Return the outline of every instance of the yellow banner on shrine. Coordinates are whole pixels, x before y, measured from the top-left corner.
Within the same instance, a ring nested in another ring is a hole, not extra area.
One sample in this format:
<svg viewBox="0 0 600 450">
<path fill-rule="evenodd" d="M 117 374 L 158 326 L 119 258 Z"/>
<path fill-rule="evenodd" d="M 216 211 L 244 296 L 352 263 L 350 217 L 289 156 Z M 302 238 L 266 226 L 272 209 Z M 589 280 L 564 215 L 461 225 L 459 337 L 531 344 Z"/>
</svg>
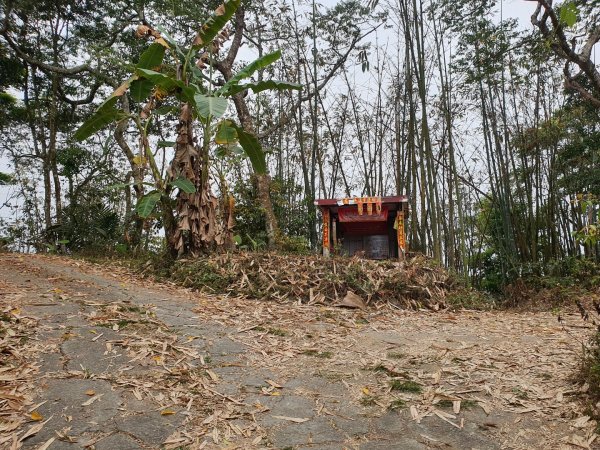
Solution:
<svg viewBox="0 0 600 450">
<path fill-rule="evenodd" d="M 330 209 L 326 208 L 322 210 L 323 218 L 323 248 L 325 249 L 329 249 L 330 245 Z"/>
<path fill-rule="evenodd" d="M 397 236 L 398 248 L 406 252 L 406 240 L 405 236 L 404 215 L 404 211 L 398 211 L 394 228 L 397 230 Z"/>
</svg>

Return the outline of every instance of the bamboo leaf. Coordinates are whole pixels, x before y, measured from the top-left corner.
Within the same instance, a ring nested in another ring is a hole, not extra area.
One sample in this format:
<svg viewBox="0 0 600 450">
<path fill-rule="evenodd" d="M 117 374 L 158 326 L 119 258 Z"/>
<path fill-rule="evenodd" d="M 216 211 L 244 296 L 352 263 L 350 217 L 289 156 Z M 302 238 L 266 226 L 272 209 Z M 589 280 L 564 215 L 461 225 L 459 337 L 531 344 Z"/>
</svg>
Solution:
<svg viewBox="0 0 600 450">
<path fill-rule="evenodd" d="M 193 48 L 198 49 L 203 47 L 212 42 L 216 36 L 224 27 L 231 18 L 240 5 L 241 0 L 227 0 L 219 6 L 211 16 L 201 27 L 193 43 Z"/>
<path fill-rule="evenodd" d="M 157 191 L 152 191 L 142 197 L 136 206 L 136 210 L 138 214 L 141 218 L 147 218 L 151 214 L 161 197 L 161 193 Z"/>
<path fill-rule="evenodd" d="M 206 119 L 210 117 L 218 118 L 222 117 L 226 110 L 228 105 L 228 100 L 223 97 L 208 96 L 201 94 L 196 94 L 194 97 L 195 102 L 198 113 L 200 116 Z"/>
<path fill-rule="evenodd" d="M 189 194 L 192 194 L 196 192 L 196 189 L 193 183 L 193 182 L 188 179 L 181 177 L 180 177 L 175 180 L 173 180 L 170 184 Z"/>
</svg>

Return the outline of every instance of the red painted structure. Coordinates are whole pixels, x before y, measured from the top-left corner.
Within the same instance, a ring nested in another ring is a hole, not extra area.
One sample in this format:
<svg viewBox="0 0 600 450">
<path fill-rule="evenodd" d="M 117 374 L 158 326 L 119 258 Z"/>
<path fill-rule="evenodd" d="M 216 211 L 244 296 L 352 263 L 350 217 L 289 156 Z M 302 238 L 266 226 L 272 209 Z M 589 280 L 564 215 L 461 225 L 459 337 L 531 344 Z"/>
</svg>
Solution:
<svg viewBox="0 0 600 450">
<path fill-rule="evenodd" d="M 391 196 L 389 197 L 360 197 L 336 199 L 321 199 L 314 202 L 320 208 L 323 218 L 323 254 L 327 256 L 331 253 L 332 249 L 351 255 L 359 253 L 374 259 L 403 258 L 406 251 L 404 220 L 409 216 L 408 196 Z"/>
</svg>

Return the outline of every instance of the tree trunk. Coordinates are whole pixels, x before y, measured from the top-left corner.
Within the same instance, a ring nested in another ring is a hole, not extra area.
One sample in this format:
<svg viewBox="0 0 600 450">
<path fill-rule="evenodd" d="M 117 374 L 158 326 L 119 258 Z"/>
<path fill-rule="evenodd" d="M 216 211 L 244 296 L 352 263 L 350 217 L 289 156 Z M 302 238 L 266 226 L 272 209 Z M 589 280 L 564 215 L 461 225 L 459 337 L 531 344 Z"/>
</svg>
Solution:
<svg viewBox="0 0 600 450">
<path fill-rule="evenodd" d="M 257 186 L 258 190 L 258 198 L 265 214 L 266 224 L 266 230 L 269 247 L 276 247 L 280 237 L 280 229 L 274 211 L 270 195 L 270 189 L 271 183 L 270 176 L 268 174 L 257 174 L 258 182 Z M 235 33 L 231 47 L 227 56 L 224 60 L 217 63 L 216 67 L 223 76 L 225 81 L 229 81 L 233 75 L 233 63 L 240 47 L 245 25 L 245 9 L 241 6 L 236 12 L 235 16 L 236 22 L 235 29 Z M 234 103 L 239 121 L 246 132 L 256 134 L 253 120 L 251 116 L 243 93 L 239 93 L 233 96 Z"/>
</svg>

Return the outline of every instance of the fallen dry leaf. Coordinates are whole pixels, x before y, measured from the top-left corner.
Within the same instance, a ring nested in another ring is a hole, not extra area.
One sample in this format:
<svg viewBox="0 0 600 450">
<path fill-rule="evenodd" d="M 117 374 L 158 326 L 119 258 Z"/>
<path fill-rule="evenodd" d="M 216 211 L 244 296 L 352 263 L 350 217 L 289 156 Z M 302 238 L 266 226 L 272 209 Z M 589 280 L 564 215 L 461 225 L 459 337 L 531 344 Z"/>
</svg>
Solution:
<svg viewBox="0 0 600 450">
<path fill-rule="evenodd" d="M 40 446 L 35 449 L 37 450 L 47 450 L 50 446 L 56 439 L 57 438 L 53 437 L 49 439 L 46 442 Z"/>
<path fill-rule="evenodd" d="M 92 404 L 104 395 L 105 394 L 100 394 L 91 398 L 85 402 L 80 405 L 82 406 L 88 406 Z"/>
<path fill-rule="evenodd" d="M 362 310 L 366 309 L 366 305 L 362 298 L 353 292 L 349 290 L 346 295 L 343 299 L 338 306 L 345 306 L 343 307 L 362 309 Z"/>
<path fill-rule="evenodd" d="M 306 422 L 310 420 L 310 418 L 297 418 L 293 417 L 283 416 L 272 415 L 272 417 L 277 419 L 289 421 L 296 423 L 302 423 Z"/>
</svg>

